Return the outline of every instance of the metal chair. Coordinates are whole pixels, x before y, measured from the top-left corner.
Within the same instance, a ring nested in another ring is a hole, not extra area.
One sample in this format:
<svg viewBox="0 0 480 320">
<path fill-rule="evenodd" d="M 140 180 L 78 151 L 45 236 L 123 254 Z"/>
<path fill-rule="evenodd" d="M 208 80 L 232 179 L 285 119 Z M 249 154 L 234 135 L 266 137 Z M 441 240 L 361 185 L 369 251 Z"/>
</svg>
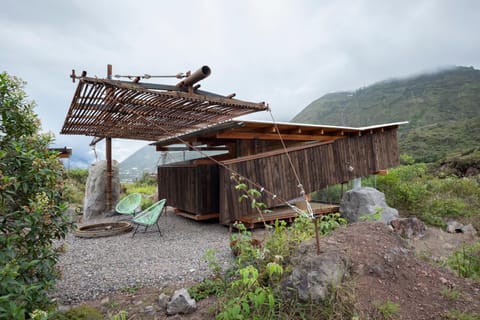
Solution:
<svg viewBox="0 0 480 320">
<path fill-rule="evenodd" d="M 163 211 L 166 211 L 166 199 L 162 199 L 136 215 L 132 220 L 132 223 L 136 225 L 132 238 L 134 237 L 140 225 L 145 226 L 144 232 L 146 232 L 148 228 L 153 225 L 156 225 L 160 236 L 162 236 L 158 223 L 158 221 Z"/>
<path fill-rule="evenodd" d="M 139 206 L 141 202 L 142 197 L 140 193 L 131 193 L 119 201 L 116 206 L 115 209 L 116 212 L 121 214 L 128 215 L 135 215 L 135 211 Z"/>
</svg>

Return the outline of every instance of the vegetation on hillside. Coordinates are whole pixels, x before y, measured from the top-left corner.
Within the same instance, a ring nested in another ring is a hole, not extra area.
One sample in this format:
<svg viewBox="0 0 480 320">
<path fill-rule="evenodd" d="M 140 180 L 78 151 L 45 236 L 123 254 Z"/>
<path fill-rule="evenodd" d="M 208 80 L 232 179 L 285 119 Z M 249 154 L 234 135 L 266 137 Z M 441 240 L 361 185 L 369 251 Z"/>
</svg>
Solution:
<svg viewBox="0 0 480 320">
<path fill-rule="evenodd" d="M 480 145 L 480 132 L 478 124 L 480 120 L 480 71 L 472 68 L 462 67 L 458 67 L 438 72 L 405 79 L 384 81 L 350 92 L 330 93 L 314 101 L 291 120 L 297 122 L 318 123 L 332 125 L 361 126 L 402 121 L 409 121 L 409 123 L 400 127 L 400 144 L 401 152 L 410 154 L 418 161 L 435 161 L 448 154 L 452 151 L 460 151 Z"/>
<path fill-rule="evenodd" d="M 314 237 L 314 222 L 308 217 L 299 217 L 289 226 L 283 221 L 276 221 L 275 225 L 269 228 L 267 235 L 261 246 L 252 238 L 252 234 L 241 224 L 235 225 L 239 229 L 239 233 L 232 234 L 232 250 L 237 253 L 234 266 L 225 272 L 222 271 L 221 262 L 215 259 L 214 251 L 210 251 L 205 255 L 214 276 L 188 289 L 194 299 L 199 300 L 211 295 L 217 295 L 216 314 L 216 319 L 222 320 L 239 319 L 325 319 L 338 316 L 330 305 L 337 303 L 327 299 L 324 304 L 317 305 L 290 300 L 279 288 L 283 273 L 289 270 L 290 257 L 297 245 L 301 242 Z M 329 214 L 315 221 L 322 236 L 327 234 L 346 222 L 337 214 Z M 348 308 L 344 308 L 342 316 L 352 317 L 354 313 L 353 304 Z"/>
<path fill-rule="evenodd" d="M 138 193 L 142 194 L 141 209 L 143 210 L 154 204 L 154 200 L 157 192 L 157 181 L 156 176 L 153 176 L 145 172 L 142 177 L 135 182 L 123 183 L 122 186 L 124 193 L 121 197 L 122 198 L 132 193 Z"/>
<path fill-rule="evenodd" d="M 78 208 L 82 208 L 85 194 L 86 183 L 88 175 L 88 169 L 70 169 L 65 171 L 64 193 L 65 199 L 69 204 L 70 206 L 74 206 Z"/>
<path fill-rule="evenodd" d="M 385 194 L 387 204 L 399 210 L 400 214 L 405 217 L 412 216 L 419 218 L 429 225 L 440 227 L 445 227 L 448 220 L 454 219 L 467 223 L 472 223 L 476 229 L 480 230 L 480 175 L 466 177 L 454 174 L 460 171 L 442 162 L 428 165 L 424 163 L 413 163 L 410 157 L 404 155 L 402 158 L 407 164 L 389 170 L 388 174 L 362 178 L 362 185 L 376 188 Z M 352 187 L 351 183 L 344 186 L 336 185 L 314 193 L 311 197 L 315 200 L 336 203 L 340 203 L 343 193 Z M 474 158 L 480 163 L 480 158 Z"/>
<path fill-rule="evenodd" d="M 0 73 L 0 256 L 0 319 L 26 319 L 34 310 L 50 308 L 51 302 L 47 294 L 52 289 L 59 274 L 55 267 L 60 252 L 53 246 L 53 240 L 65 237 L 71 225 L 64 213 L 66 206 L 63 200 L 63 181 L 62 177 L 63 167 L 55 152 L 49 151 L 48 147 L 54 138 L 48 134 L 39 134 L 40 122 L 33 110 L 34 103 L 26 100 L 26 95 L 23 90 L 24 82 L 5 73 Z"/>
<path fill-rule="evenodd" d="M 377 188 L 385 193 L 386 199 L 388 204 L 398 209 L 403 216 L 416 216 L 432 226 L 444 227 L 449 219 L 455 219 L 466 222 L 472 223 L 476 228 L 480 230 L 480 214 L 478 210 L 480 207 L 480 189 L 478 177 L 462 177 L 438 175 L 431 171 L 435 166 L 431 166 L 429 170 L 426 164 L 414 164 L 402 166 L 393 169 L 386 175 L 377 177 Z"/>
<path fill-rule="evenodd" d="M 421 127 L 414 128 L 407 132 L 400 134 L 399 141 L 399 147 L 402 152 L 414 155 L 417 162 L 434 162 L 453 155 L 457 153 L 467 153 L 476 147 L 480 149 L 480 117 L 470 118 L 472 119 L 436 123 Z"/>
</svg>

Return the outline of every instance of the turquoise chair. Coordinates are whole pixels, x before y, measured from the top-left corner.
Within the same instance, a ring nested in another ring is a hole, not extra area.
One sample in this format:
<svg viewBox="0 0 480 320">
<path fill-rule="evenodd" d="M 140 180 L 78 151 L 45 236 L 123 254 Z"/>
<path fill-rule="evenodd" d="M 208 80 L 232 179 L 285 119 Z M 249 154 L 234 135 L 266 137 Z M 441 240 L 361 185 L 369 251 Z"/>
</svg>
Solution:
<svg viewBox="0 0 480 320">
<path fill-rule="evenodd" d="M 166 199 L 162 199 L 136 215 L 131 221 L 136 227 L 132 236 L 133 239 L 140 225 L 145 226 L 144 232 L 146 232 L 148 228 L 153 225 L 156 225 L 160 236 L 162 236 L 158 223 L 158 221 L 163 211 L 166 211 Z"/>
<path fill-rule="evenodd" d="M 115 209 L 116 212 L 121 214 L 128 215 L 135 215 L 135 211 L 140 205 L 142 197 L 140 193 L 131 193 L 119 201 L 116 206 Z"/>
</svg>

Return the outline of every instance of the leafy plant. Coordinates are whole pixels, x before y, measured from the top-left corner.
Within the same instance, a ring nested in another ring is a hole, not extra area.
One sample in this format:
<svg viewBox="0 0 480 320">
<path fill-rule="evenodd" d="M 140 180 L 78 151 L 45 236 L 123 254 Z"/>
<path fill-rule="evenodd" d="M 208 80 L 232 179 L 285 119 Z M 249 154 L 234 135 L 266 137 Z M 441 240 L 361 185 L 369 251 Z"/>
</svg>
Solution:
<svg viewBox="0 0 480 320">
<path fill-rule="evenodd" d="M 447 265 L 449 266 L 459 274 L 459 276 L 467 278 L 480 279 L 480 242 L 473 245 L 464 245 L 461 249 L 454 252 L 447 260 Z"/>
<path fill-rule="evenodd" d="M 88 169 L 70 169 L 65 171 L 64 192 L 64 196 L 66 201 L 71 205 L 73 204 L 78 206 L 82 206 L 84 198 L 86 182 L 88 175 Z"/>
<path fill-rule="evenodd" d="M 259 282 L 259 273 L 257 269 L 250 265 L 238 270 L 239 278 L 231 283 L 226 293 L 227 298 L 222 312 L 217 315 L 216 319 L 222 319 L 226 320 L 233 319 L 272 319 L 275 311 L 275 298 L 270 287 L 262 286 Z M 269 276 L 273 277 L 282 272 L 282 268 L 278 265 L 270 265 L 269 272 Z"/>
<path fill-rule="evenodd" d="M 380 208 L 376 208 L 374 213 L 372 214 L 367 214 L 360 216 L 359 220 L 362 221 L 379 221 L 381 218 L 382 210 L 384 209 Z"/>
<path fill-rule="evenodd" d="M 127 312 L 123 310 L 120 311 L 116 314 L 109 319 L 111 320 L 126 320 L 127 318 Z"/>
<path fill-rule="evenodd" d="M 50 134 L 39 134 L 40 122 L 33 111 L 34 103 L 27 101 L 22 81 L 5 73 L 0 73 L 0 210 L 2 214 L 0 218 L 0 288 L 0 318 L 15 319 L 22 319 L 35 310 L 47 310 L 51 304 L 48 293 L 52 288 L 59 274 L 55 267 L 59 254 L 53 244 L 53 240 L 64 238 L 72 224 L 64 213 L 66 206 L 64 199 L 63 165 L 59 161 L 55 152 L 49 151 L 48 146 L 54 140 Z"/>
<path fill-rule="evenodd" d="M 136 292 L 140 289 L 140 286 L 133 285 L 135 286 L 127 286 L 120 288 L 120 291 L 124 293 L 130 294 L 134 294 Z"/>
<path fill-rule="evenodd" d="M 208 264 L 210 270 L 212 271 L 213 277 L 204 279 L 203 281 L 190 287 L 188 291 L 191 297 L 196 300 L 201 300 L 206 298 L 212 295 L 219 295 L 225 292 L 226 284 L 222 276 L 222 268 L 218 260 L 215 255 L 215 251 L 211 249 L 208 249 L 205 254 L 204 257 Z"/>
</svg>

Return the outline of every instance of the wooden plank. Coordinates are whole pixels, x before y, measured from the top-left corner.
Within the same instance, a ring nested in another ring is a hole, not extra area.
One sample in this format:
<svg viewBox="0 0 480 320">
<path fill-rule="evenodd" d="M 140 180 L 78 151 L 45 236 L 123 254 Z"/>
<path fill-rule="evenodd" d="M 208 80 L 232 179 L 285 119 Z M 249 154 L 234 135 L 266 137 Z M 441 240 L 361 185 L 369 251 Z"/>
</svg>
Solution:
<svg viewBox="0 0 480 320">
<path fill-rule="evenodd" d="M 185 217 L 193 220 L 200 221 L 215 219 L 218 219 L 219 217 L 219 213 L 201 214 L 196 214 L 184 212 L 177 209 L 175 209 L 174 212 L 177 215 Z"/>
<path fill-rule="evenodd" d="M 294 210 L 289 207 L 281 207 L 273 210 L 269 213 L 263 214 L 263 220 L 259 213 L 243 216 L 237 219 L 244 224 L 248 228 L 254 228 L 258 224 L 263 224 L 264 220 L 267 224 L 273 222 L 276 220 L 287 220 L 290 222 L 294 220 L 298 215 Z M 312 202 L 311 205 L 315 216 L 338 212 L 339 210 L 339 205 L 334 205 L 315 203 Z"/>
<path fill-rule="evenodd" d="M 231 132 L 218 133 L 216 136 L 217 139 L 247 139 L 270 140 L 284 140 L 307 141 L 329 141 L 337 139 L 343 137 L 341 136 L 312 135 L 306 134 L 286 134 L 282 133 L 281 137 L 276 133 L 245 132 L 241 132 L 229 131 Z"/>
</svg>

